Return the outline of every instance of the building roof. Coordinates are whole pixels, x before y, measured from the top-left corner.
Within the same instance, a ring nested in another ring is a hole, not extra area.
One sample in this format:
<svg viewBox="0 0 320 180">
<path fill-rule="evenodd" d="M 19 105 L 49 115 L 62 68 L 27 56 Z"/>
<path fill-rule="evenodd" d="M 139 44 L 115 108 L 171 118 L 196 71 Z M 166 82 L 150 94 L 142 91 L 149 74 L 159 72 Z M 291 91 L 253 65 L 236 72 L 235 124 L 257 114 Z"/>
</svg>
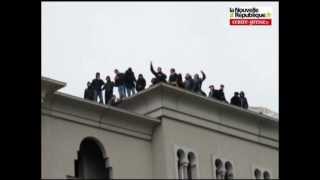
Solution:
<svg viewBox="0 0 320 180">
<path fill-rule="evenodd" d="M 66 86 L 66 83 L 64 82 L 58 81 L 47 77 L 43 77 L 42 75 L 41 80 L 41 86 L 42 90 L 46 90 L 47 94 L 53 93 L 54 92 Z"/>
<path fill-rule="evenodd" d="M 154 92 L 160 89 L 167 90 L 165 91 L 170 91 L 175 94 L 183 95 L 198 99 L 210 104 L 225 108 L 229 110 L 236 111 L 240 113 L 250 115 L 270 121 L 275 122 L 273 123 L 278 123 L 278 118 L 275 117 L 277 116 L 271 116 L 260 113 L 254 110 L 249 109 L 245 109 L 226 103 L 220 101 L 215 99 L 199 95 L 183 89 L 164 83 L 159 83 L 146 89 L 132 96 L 126 98 L 120 103 L 124 104 L 131 101 L 135 101 L 138 99 L 142 98 L 146 95 Z M 65 87 L 66 83 L 49 78 L 45 77 L 42 77 L 42 89 L 46 88 L 46 94 L 50 94 L 53 93 L 59 89 Z M 69 95 L 68 94 L 59 92 L 58 94 L 65 96 L 67 96 L 73 99 L 82 100 L 88 103 L 92 104 L 103 107 L 102 106 L 119 111 L 124 111 L 122 112 L 128 111 L 128 113 L 133 113 L 129 110 L 113 107 L 102 105 L 96 102 L 85 100 L 81 98 Z M 143 115 L 138 115 L 141 116 Z"/>
<path fill-rule="evenodd" d="M 264 115 L 270 116 L 274 118 L 278 119 L 279 115 L 279 114 L 267 108 L 263 107 L 249 107 L 249 111 L 250 110 L 257 112 L 261 114 L 266 114 Z"/>
<path fill-rule="evenodd" d="M 135 101 L 136 99 L 143 98 L 143 95 L 146 94 L 151 93 L 157 89 L 165 89 L 177 93 L 175 94 L 184 95 L 191 97 L 200 99 L 210 104 L 215 105 L 226 108 L 226 109 L 241 112 L 239 113 L 250 115 L 277 123 L 279 120 L 273 116 L 262 114 L 256 111 L 239 107 L 226 103 L 220 101 L 215 99 L 197 94 L 168 84 L 164 83 L 159 83 L 140 92 L 136 94 L 125 99 L 123 103 L 126 103 L 126 101 Z"/>
<path fill-rule="evenodd" d="M 41 90 L 46 96 L 42 98 L 44 110 L 48 107 L 52 108 L 52 102 L 56 102 L 55 108 L 61 108 L 56 111 L 64 110 L 76 105 L 76 108 L 82 113 L 93 112 L 97 112 L 104 116 L 122 117 L 122 120 L 132 124 L 143 124 L 149 127 L 154 127 L 161 123 L 163 119 L 169 119 L 193 125 L 198 127 L 202 127 L 209 130 L 217 131 L 222 133 L 269 146 L 273 148 L 277 148 L 278 137 L 277 130 L 279 123 L 278 119 L 232 105 L 207 97 L 199 95 L 177 87 L 164 83 L 159 83 L 123 100 L 116 106 L 104 105 L 97 102 L 70 95 L 65 93 L 54 91 L 62 87 L 66 84 L 49 78 L 42 78 L 42 87 L 49 87 Z M 150 140 L 150 137 L 149 133 L 147 139 Z M 47 91 L 51 91 L 49 95 Z M 140 138 L 147 138 L 141 136 Z"/>
<path fill-rule="evenodd" d="M 65 93 L 60 92 L 56 91 L 66 85 L 66 83 L 59 81 L 54 80 L 46 77 L 42 77 L 42 91 L 45 91 L 46 96 L 50 95 L 52 97 L 66 98 L 76 102 L 80 105 L 85 105 L 94 106 L 103 110 L 107 112 L 112 111 L 113 113 L 117 113 L 122 114 L 126 116 L 133 116 L 137 118 L 137 120 L 139 120 L 147 122 L 152 124 L 156 124 L 160 123 L 160 120 L 146 116 L 133 112 L 129 111 L 119 108 L 116 107 L 103 104 L 98 104 L 100 103 L 96 102 L 78 97 Z"/>
</svg>

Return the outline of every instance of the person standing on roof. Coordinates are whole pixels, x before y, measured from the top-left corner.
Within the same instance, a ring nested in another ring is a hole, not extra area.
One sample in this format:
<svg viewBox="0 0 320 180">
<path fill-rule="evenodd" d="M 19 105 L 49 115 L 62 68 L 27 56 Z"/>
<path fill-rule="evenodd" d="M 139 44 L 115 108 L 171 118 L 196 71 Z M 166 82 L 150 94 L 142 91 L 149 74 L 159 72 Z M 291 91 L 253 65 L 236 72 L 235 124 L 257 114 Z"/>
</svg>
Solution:
<svg viewBox="0 0 320 180">
<path fill-rule="evenodd" d="M 215 90 L 214 85 L 211 85 L 209 86 L 210 90 L 208 97 L 209 96 L 210 97 L 218 100 L 218 90 Z"/>
<path fill-rule="evenodd" d="M 184 84 L 182 79 L 182 75 L 180 72 L 178 75 L 177 82 L 177 86 L 181 88 L 184 88 Z"/>
<path fill-rule="evenodd" d="M 94 90 L 94 100 L 97 101 L 98 99 L 99 96 L 99 103 L 102 103 L 103 105 L 102 89 L 103 84 L 104 86 L 104 82 L 101 78 L 100 80 L 100 73 L 98 72 L 96 73 L 96 77 L 97 78 L 93 79 L 91 84 Z"/>
<path fill-rule="evenodd" d="M 178 74 L 176 73 L 174 68 L 172 68 L 170 69 L 169 84 L 176 86 L 177 86 L 178 76 Z"/>
<path fill-rule="evenodd" d="M 110 76 L 106 76 L 106 82 L 103 87 L 102 89 L 105 90 L 105 103 L 106 105 L 110 103 L 109 102 L 113 95 L 113 89 L 115 84 L 113 84 L 115 83 L 111 81 Z"/>
<path fill-rule="evenodd" d="M 228 103 L 228 102 L 225 97 L 224 90 L 224 85 L 222 84 L 221 83 L 220 88 L 217 93 L 218 100 Z"/>
<path fill-rule="evenodd" d="M 115 82 L 115 86 L 118 87 L 119 96 L 121 100 L 126 97 L 126 95 L 125 88 L 126 90 L 125 83 L 125 75 L 124 73 L 120 73 L 117 68 L 116 70 L 115 68 L 114 73 L 116 74 L 114 82 Z"/>
<path fill-rule="evenodd" d="M 192 91 L 193 89 L 193 80 L 190 74 L 188 72 L 185 76 L 184 87 L 186 90 Z"/>
<path fill-rule="evenodd" d="M 234 96 L 231 98 L 230 103 L 231 104 L 236 106 L 241 107 L 241 101 L 239 95 L 239 93 L 238 92 L 234 92 Z"/>
<path fill-rule="evenodd" d="M 94 89 L 92 87 L 90 82 L 88 80 L 87 84 L 87 88 L 85 90 L 84 95 L 84 99 L 93 100 L 94 100 Z"/>
<path fill-rule="evenodd" d="M 163 73 L 161 67 L 159 67 L 157 68 L 157 72 L 154 71 L 153 66 L 151 61 L 150 65 L 150 69 L 152 73 L 155 77 L 154 83 L 152 84 L 156 84 L 160 82 L 166 82 L 166 80 L 167 76 Z"/>
<path fill-rule="evenodd" d="M 245 109 L 248 109 L 248 105 L 247 98 L 246 98 L 244 93 L 242 90 L 240 93 L 241 107 Z"/>
<path fill-rule="evenodd" d="M 199 74 L 195 74 L 193 80 L 193 92 L 197 93 L 198 94 L 205 95 L 205 94 L 202 90 L 201 88 L 202 86 L 203 81 L 206 79 L 206 76 L 204 72 L 202 71 L 201 70 L 202 78 L 199 77 Z"/>
<path fill-rule="evenodd" d="M 133 96 L 135 93 L 135 87 L 136 79 L 134 73 L 131 68 L 130 66 L 127 71 L 125 73 L 125 84 L 128 97 L 131 96 L 131 92 Z"/>
<path fill-rule="evenodd" d="M 139 92 L 145 89 L 146 83 L 146 82 L 142 74 L 140 74 L 139 73 L 138 78 L 136 82 L 136 88 L 137 92 Z"/>
</svg>

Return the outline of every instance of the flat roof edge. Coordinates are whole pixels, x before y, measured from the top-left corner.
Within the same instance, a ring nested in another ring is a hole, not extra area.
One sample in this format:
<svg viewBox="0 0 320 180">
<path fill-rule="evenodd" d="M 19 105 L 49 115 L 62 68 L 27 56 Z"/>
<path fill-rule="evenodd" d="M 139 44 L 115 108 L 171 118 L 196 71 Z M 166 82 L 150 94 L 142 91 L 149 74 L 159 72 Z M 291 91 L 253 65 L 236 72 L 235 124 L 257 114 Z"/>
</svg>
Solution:
<svg viewBox="0 0 320 180">
<path fill-rule="evenodd" d="M 66 98 L 68 98 L 72 100 L 77 101 L 90 105 L 96 106 L 103 109 L 115 111 L 119 113 L 136 117 L 142 120 L 144 120 L 150 122 L 154 124 L 160 124 L 161 122 L 161 120 L 154 118 L 153 118 L 146 116 L 133 112 L 125 110 L 121 108 L 114 107 L 109 105 L 101 104 L 98 103 L 90 100 L 88 100 L 75 96 L 66 93 L 60 92 L 55 92 L 54 95 L 60 96 Z"/>
<path fill-rule="evenodd" d="M 217 104 L 220 106 L 227 107 L 227 108 L 236 110 L 240 112 L 249 114 L 257 117 L 260 118 L 266 119 L 276 123 L 280 122 L 279 121 L 279 119 L 256 112 L 248 109 L 248 110 L 229 104 L 222 102 L 219 101 L 212 98 L 205 97 L 188 91 L 183 89 L 178 88 L 165 83 L 159 83 L 149 88 L 144 90 L 143 92 L 137 93 L 135 95 L 125 99 L 124 102 L 126 101 L 130 101 L 135 99 L 140 95 L 145 94 L 159 88 L 166 88 L 171 90 L 178 91 L 185 94 L 190 95 L 188 96 L 193 96 L 201 98 L 203 100 L 208 101 L 208 102 Z"/>
<path fill-rule="evenodd" d="M 48 77 L 41 76 L 41 81 L 47 82 L 58 86 L 62 86 L 60 88 L 64 87 L 68 84 L 65 82 L 64 82 L 52 79 Z"/>
</svg>

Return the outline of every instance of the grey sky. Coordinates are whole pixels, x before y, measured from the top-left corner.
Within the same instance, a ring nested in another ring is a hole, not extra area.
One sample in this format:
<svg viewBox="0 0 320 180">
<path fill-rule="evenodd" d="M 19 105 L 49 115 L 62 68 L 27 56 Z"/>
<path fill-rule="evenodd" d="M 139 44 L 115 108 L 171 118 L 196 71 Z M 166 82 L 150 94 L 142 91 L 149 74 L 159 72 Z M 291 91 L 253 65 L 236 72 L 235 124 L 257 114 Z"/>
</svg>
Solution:
<svg viewBox="0 0 320 180">
<path fill-rule="evenodd" d="M 86 86 L 86 82 L 93 79 L 96 72 L 100 72 L 104 80 L 107 74 L 114 78 L 113 70 L 117 67 L 120 71 L 124 71 L 131 66 L 136 75 L 142 73 L 146 79 L 149 87 L 152 75 L 149 69 L 151 59 L 156 69 L 159 65 L 168 76 L 169 70 L 172 66 L 184 76 L 187 73 L 199 73 L 201 69 L 206 73 L 207 77 L 203 84 L 202 88 L 207 94 L 210 83 L 218 87 L 222 82 L 225 86 L 226 97 L 229 101 L 235 91 L 245 91 L 250 106 L 262 106 L 278 112 L 278 43 L 278 2 L 155 2 L 42 2 L 42 75 L 68 83 L 61 91 L 77 96 L 82 97 Z M 272 26 L 230 26 L 228 20 L 228 8 L 236 6 L 273 7 Z M 118 96 L 117 89 L 114 93 Z"/>
</svg>

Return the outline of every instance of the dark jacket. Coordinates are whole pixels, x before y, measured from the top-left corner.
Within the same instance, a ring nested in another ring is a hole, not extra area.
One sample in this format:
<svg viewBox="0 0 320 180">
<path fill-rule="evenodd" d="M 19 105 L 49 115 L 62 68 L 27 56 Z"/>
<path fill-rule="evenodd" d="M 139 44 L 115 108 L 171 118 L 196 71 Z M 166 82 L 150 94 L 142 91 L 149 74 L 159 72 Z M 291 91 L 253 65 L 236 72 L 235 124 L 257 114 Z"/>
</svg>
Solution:
<svg viewBox="0 0 320 180">
<path fill-rule="evenodd" d="M 94 89 L 91 87 L 87 88 L 86 87 L 84 94 L 84 99 L 93 100 L 94 100 Z"/>
<path fill-rule="evenodd" d="M 136 79 L 133 71 L 127 70 L 125 73 L 125 83 L 126 87 L 130 89 L 135 88 L 135 85 Z"/>
<path fill-rule="evenodd" d="M 226 97 L 225 99 L 225 95 L 223 91 L 224 90 L 219 89 L 221 90 L 217 90 L 217 99 L 221 101 L 227 102 Z"/>
<path fill-rule="evenodd" d="M 170 74 L 169 79 L 169 83 L 174 83 L 178 81 L 178 77 L 179 78 L 177 73 L 173 73 L 175 74 Z"/>
<path fill-rule="evenodd" d="M 115 84 L 113 84 L 115 83 L 111 81 L 107 81 L 103 87 L 102 89 L 105 90 L 105 103 L 107 104 L 111 97 L 112 97 L 113 93 L 113 89 Z"/>
<path fill-rule="evenodd" d="M 206 76 L 203 72 L 202 75 L 204 77 L 197 79 L 193 79 L 193 91 L 196 92 L 201 92 L 202 83 L 206 78 Z"/>
<path fill-rule="evenodd" d="M 233 105 L 235 105 L 241 107 L 241 101 L 239 96 L 233 96 L 230 101 L 232 102 L 229 102 Z"/>
<path fill-rule="evenodd" d="M 104 81 L 101 79 L 93 79 L 91 85 L 93 89 L 97 91 L 101 91 L 103 89 L 101 89 L 104 84 Z"/>
<path fill-rule="evenodd" d="M 209 97 L 213 98 L 218 99 L 219 95 L 219 91 L 217 90 L 215 90 L 211 91 L 210 89 L 209 96 Z"/>
<path fill-rule="evenodd" d="M 240 95 L 241 107 L 245 108 L 243 109 L 248 109 L 248 103 L 246 97 L 242 96 L 242 98 Z"/>
<path fill-rule="evenodd" d="M 155 78 L 155 83 L 153 84 L 156 84 L 160 82 L 166 82 L 166 79 L 167 77 L 164 73 L 160 72 L 155 72 L 151 63 L 150 67 L 152 74 L 155 76 L 156 80 Z"/>
<path fill-rule="evenodd" d="M 184 81 L 184 88 L 191 91 L 193 90 L 193 79 L 191 78 Z"/>
<path fill-rule="evenodd" d="M 118 73 L 115 77 L 115 86 L 117 87 L 123 85 L 125 85 L 125 74 L 123 73 Z"/>
<path fill-rule="evenodd" d="M 102 89 L 105 90 L 105 96 L 110 95 L 111 95 L 112 97 L 113 93 L 114 82 L 110 81 L 107 81 L 104 85 Z"/>
<path fill-rule="evenodd" d="M 177 81 L 177 86 L 181 88 L 184 88 L 184 84 L 182 79 L 182 75 L 180 74 L 176 75 L 178 76 Z"/>
<path fill-rule="evenodd" d="M 144 90 L 146 85 L 146 82 L 144 78 L 138 78 L 138 80 L 136 82 L 136 89 L 138 92 Z"/>
</svg>

